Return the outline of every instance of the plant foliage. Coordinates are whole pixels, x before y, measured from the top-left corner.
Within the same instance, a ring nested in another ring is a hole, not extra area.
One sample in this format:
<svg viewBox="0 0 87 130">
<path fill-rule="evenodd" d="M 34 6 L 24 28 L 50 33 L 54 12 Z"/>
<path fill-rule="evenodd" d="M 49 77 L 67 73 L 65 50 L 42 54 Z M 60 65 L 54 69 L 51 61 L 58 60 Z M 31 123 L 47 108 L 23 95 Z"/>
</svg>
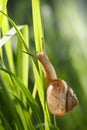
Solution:
<svg viewBox="0 0 87 130">
<path fill-rule="evenodd" d="M 29 57 L 29 56 L 24 54 L 23 51 L 29 51 L 29 34 L 28 30 L 29 30 L 27 25 L 17 26 L 13 20 L 7 15 L 7 12 L 6 3 L 4 3 L 5 8 L 1 8 L 0 15 L 2 36 L 0 40 L 0 49 L 1 53 L 0 58 L 0 129 L 13 130 L 20 130 L 18 129 L 25 130 L 31 130 L 38 129 L 42 130 L 47 129 L 58 129 L 52 121 L 53 120 L 48 110 L 45 96 L 46 94 L 44 83 L 44 75 L 40 64 L 37 60 L 38 64 L 38 67 L 35 63 L 34 60 Z M 32 0 L 33 21 L 34 31 L 35 38 L 36 52 L 41 51 L 42 51 L 42 42 L 43 34 L 41 16 L 40 8 L 40 4 L 38 0 Z M 33 67 L 34 77 L 35 81 L 32 89 L 33 93 L 29 92 L 31 87 L 28 80 L 29 78 L 29 60 L 31 61 L 32 69 Z M 12 26 L 10 30 L 9 25 L 9 21 Z M 15 36 L 17 39 L 17 41 L 15 41 Z M 16 49 L 14 53 L 14 48 Z M 2 24 L 5 23 L 5 26 Z M 7 26 L 7 29 L 4 27 Z M 15 54 L 15 58 L 14 60 L 14 56 Z M 38 96 L 38 101 L 37 99 Z"/>
</svg>

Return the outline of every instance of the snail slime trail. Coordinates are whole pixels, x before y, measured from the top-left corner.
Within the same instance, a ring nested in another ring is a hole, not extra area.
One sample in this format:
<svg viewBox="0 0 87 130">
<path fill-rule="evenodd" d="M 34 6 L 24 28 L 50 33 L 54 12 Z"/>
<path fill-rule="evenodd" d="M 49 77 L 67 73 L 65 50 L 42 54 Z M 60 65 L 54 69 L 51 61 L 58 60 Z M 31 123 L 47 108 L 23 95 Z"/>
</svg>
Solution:
<svg viewBox="0 0 87 130">
<path fill-rule="evenodd" d="M 44 52 L 44 51 L 40 52 L 36 55 L 38 56 L 35 56 L 31 54 L 27 53 L 28 54 L 39 60 L 44 70 L 46 76 L 47 86 L 47 99 L 48 107 L 51 113 L 58 116 L 62 116 L 68 112 L 69 111 L 73 109 L 78 103 L 78 99 L 75 94 L 73 90 L 71 89 L 73 88 L 68 87 L 67 83 L 65 81 L 58 78 L 57 77 L 56 73 L 54 68 L 50 62 L 47 56 Z"/>
</svg>

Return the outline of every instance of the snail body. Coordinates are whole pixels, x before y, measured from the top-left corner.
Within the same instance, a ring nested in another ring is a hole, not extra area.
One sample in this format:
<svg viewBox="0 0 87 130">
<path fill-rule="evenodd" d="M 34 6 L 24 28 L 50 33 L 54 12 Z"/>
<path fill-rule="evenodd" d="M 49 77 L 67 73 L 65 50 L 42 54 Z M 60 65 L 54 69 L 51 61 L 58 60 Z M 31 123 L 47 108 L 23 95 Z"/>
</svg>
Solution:
<svg viewBox="0 0 87 130">
<path fill-rule="evenodd" d="M 46 77 L 47 85 L 47 101 L 50 112 L 55 115 L 60 116 L 64 115 L 67 112 L 71 110 L 77 105 L 78 101 L 78 100 L 72 89 L 70 87 L 69 88 L 67 84 L 64 80 L 58 79 L 57 80 L 57 76 L 55 71 L 47 56 L 44 52 L 41 52 L 37 54 L 37 57 L 42 65 L 44 69 Z"/>
</svg>

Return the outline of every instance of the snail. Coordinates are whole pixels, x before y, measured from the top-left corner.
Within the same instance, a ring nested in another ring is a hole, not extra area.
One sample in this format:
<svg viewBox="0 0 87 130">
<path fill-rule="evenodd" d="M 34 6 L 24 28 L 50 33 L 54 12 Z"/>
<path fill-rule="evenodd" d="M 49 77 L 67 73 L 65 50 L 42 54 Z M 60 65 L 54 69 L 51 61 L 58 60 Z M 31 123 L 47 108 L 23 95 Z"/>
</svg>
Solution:
<svg viewBox="0 0 87 130">
<path fill-rule="evenodd" d="M 51 113 L 57 116 L 62 116 L 67 113 L 67 112 L 71 110 L 77 105 L 78 101 L 78 99 L 74 93 L 75 92 L 71 89 L 73 88 L 68 87 L 67 83 L 65 81 L 58 78 L 57 77 L 56 73 L 46 54 L 45 54 L 43 50 L 42 52 L 40 52 L 35 56 L 27 52 L 24 52 L 38 59 L 40 62 L 44 70 L 46 76 L 47 88 L 47 101 L 48 107 Z"/>
</svg>

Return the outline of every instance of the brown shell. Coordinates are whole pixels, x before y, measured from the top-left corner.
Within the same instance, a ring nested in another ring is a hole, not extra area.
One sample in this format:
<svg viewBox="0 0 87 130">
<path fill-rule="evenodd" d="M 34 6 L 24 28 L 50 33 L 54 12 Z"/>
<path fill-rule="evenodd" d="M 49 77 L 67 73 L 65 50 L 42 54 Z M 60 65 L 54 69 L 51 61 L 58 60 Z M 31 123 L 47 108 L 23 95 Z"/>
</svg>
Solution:
<svg viewBox="0 0 87 130">
<path fill-rule="evenodd" d="M 68 87 L 68 88 L 66 96 L 66 111 L 72 110 L 77 104 L 78 102 L 78 100 L 72 89 Z"/>
<path fill-rule="evenodd" d="M 47 93 L 47 100 L 49 109 L 52 114 L 60 116 L 64 115 L 67 111 L 71 110 L 77 103 L 78 102 L 77 98 L 74 94 L 72 89 L 70 87 L 69 89 L 65 81 L 63 80 L 59 80 L 59 79 L 54 81 L 48 86 Z"/>
</svg>

